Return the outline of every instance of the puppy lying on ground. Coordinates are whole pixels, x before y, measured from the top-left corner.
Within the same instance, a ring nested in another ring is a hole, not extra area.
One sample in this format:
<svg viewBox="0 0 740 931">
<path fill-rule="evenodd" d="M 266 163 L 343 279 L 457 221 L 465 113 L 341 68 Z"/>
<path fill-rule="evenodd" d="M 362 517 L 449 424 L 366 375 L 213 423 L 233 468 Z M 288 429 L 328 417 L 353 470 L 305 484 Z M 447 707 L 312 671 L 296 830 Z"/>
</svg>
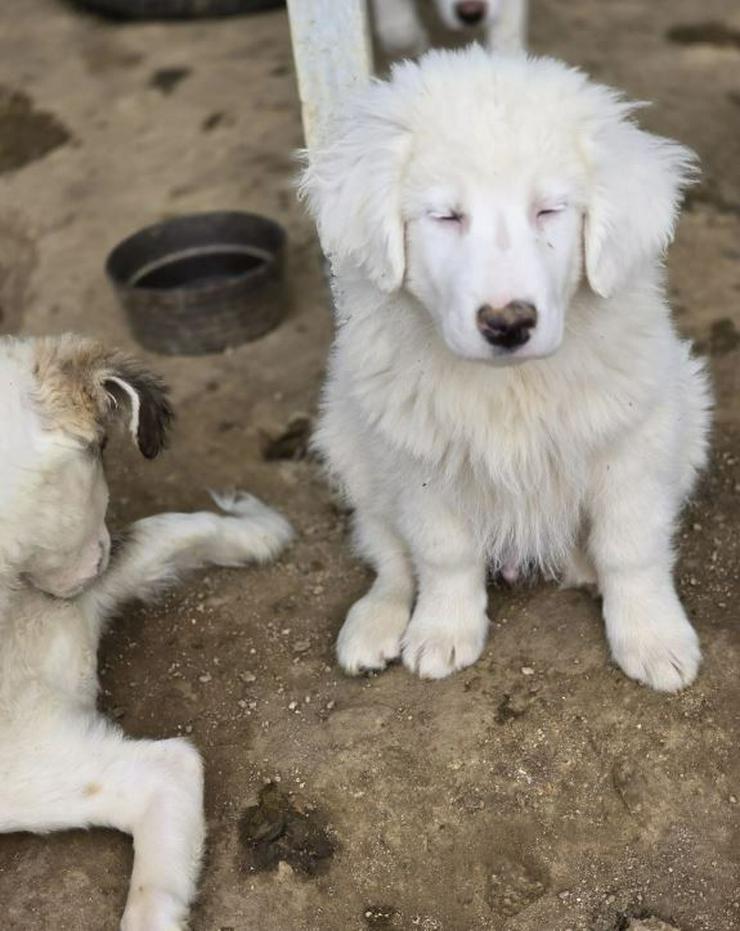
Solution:
<svg viewBox="0 0 740 931">
<path fill-rule="evenodd" d="M 421 53 L 429 47 L 429 38 L 425 22 L 430 18 L 427 14 L 433 10 L 437 20 L 452 32 L 464 36 L 468 42 L 479 35 L 490 49 L 512 51 L 526 47 L 527 36 L 528 0 L 373 0 L 374 26 L 383 49 L 392 55 Z"/>
<path fill-rule="evenodd" d="M 83 339 L 64 337 L 38 340 L 0 340 L 0 752 L 0 831 L 44 831 L 96 825 L 114 827 L 133 835 L 135 855 L 129 895 L 121 925 L 123 931 L 170 931 L 184 927 L 199 871 L 204 832 L 201 758 L 185 739 L 132 741 L 96 711 L 96 653 L 101 632 L 109 617 L 127 600 L 149 598 L 183 571 L 207 564 L 235 566 L 250 560 L 267 561 L 291 538 L 291 528 L 283 518 L 247 494 L 216 499 L 227 516 L 208 513 L 164 514 L 135 522 L 109 566 L 110 539 L 105 523 L 108 495 L 100 453 L 108 430 L 116 419 L 125 420 L 141 452 L 149 459 L 160 452 L 171 413 L 161 382 L 128 359 Z"/>
<path fill-rule="evenodd" d="M 710 396 L 704 368 L 674 331 L 665 291 L 662 255 L 674 232 L 681 192 L 695 172 L 693 153 L 674 142 L 641 131 L 630 118 L 635 106 L 557 61 L 492 55 L 474 46 L 462 53 L 434 52 L 396 67 L 389 82 L 375 82 L 350 105 L 323 150 L 312 153 L 302 184 L 333 265 L 338 323 L 316 441 L 355 509 L 357 546 L 378 572 L 373 588 L 351 609 L 337 641 L 339 661 L 348 673 L 380 668 L 397 657 L 420 676 L 439 678 L 478 660 L 486 640 L 486 569 L 504 569 L 509 577 L 530 566 L 572 584 L 598 584 L 612 656 L 627 675 L 660 690 L 676 691 L 694 680 L 700 660 L 698 641 L 674 590 L 672 536 L 678 513 L 706 459 Z"/>
</svg>

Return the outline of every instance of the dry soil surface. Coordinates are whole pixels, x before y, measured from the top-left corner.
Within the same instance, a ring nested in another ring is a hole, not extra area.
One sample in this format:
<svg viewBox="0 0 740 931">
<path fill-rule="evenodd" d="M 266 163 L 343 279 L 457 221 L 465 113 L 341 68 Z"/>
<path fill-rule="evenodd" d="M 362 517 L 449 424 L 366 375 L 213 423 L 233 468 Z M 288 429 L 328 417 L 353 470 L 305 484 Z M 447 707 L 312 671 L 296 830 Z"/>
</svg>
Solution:
<svg viewBox="0 0 740 931">
<path fill-rule="evenodd" d="M 204 507 L 206 487 L 246 487 L 283 508 L 299 528 L 299 540 L 274 567 L 201 573 L 155 608 L 129 610 L 112 629 L 102 648 L 102 706 L 134 736 L 190 735 L 206 759 L 209 842 L 200 896 L 192 917 L 195 931 L 413 931 L 616 931 L 630 927 L 730 931 L 740 927 L 738 554 L 740 414 L 736 403 L 740 354 L 740 12 L 727 0 L 533 0 L 533 48 L 561 56 L 657 105 L 643 116 L 649 126 L 695 146 L 704 161 L 705 182 L 691 197 L 669 262 L 677 323 L 707 353 L 717 387 L 713 464 L 680 533 L 679 587 L 702 638 L 706 658 L 697 684 L 679 696 L 655 695 L 624 678 L 608 661 L 597 604 L 585 594 L 544 586 L 490 591 L 491 638 L 478 665 L 441 683 L 420 682 L 398 666 L 375 678 L 345 679 L 334 662 L 332 645 L 343 616 L 370 578 L 346 547 L 346 521 L 299 442 L 274 444 L 293 419 L 313 412 L 331 333 L 330 312 L 313 229 L 294 200 L 292 151 L 302 142 L 286 17 L 280 12 L 218 22 L 133 25 L 105 23 L 57 0 L 25 0 L 0 7 L 0 327 L 30 335 L 75 329 L 134 346 L 101 271 L 106 252 L 120 237 L 153 220 L 187 211 L 234 207 L 268 213 L 289 231 L 292 307 L 284 325 L 260 341 L 215 358 L 150 358 L 171 383 L 180 418 L 170 452 L 150 466 L 118 443 L 109 454 L 115 526 L 155 511 Z M 128 837 L 95 829 L 43 837 L 0 837 L 0 923 L 5 931 L 114 929 L 123 906 L 132 857 Z"/>
</svg>

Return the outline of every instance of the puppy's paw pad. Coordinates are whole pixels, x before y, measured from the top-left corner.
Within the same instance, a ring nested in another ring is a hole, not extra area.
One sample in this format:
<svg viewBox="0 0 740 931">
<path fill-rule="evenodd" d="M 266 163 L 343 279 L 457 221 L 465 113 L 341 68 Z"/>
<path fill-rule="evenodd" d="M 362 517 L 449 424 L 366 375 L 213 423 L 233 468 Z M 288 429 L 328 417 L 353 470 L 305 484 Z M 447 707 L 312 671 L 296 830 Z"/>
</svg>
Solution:
<svg viewBox="0 0 740 931">
<path fill-rule="evenodd" d="M 409 620 L 410 612 L 408 604 L 404 601 L 380 598 L 368 595 L 353 605 L 340 632 L 337 642 L 337 656 L 339 664 L 348 675 L 356 675 L 364 671 L 381 670 L 391 661 L 397 659 L 401 651 L 401 638 Z"/>
<path fill-rule="evenodd" d="M 412 621 L 403 639 L 402 648 L 403 661 L 408 669 L 423 678 L 440 679 L 475 663 L 479 658 L 485 646 L 487 627 L 487 619 L 483 618 L 475 624 L 471 623 L 462 629 L 452 624 L 448 626 L 416 624 Z"/>
<path fill-rule="evenodd" d="M 697 634 L 685 619 L 680 625 L 665 626 L 661 625 L 654 626 L 646 625 L 626 635 L 612 638 L 611 644 L 612 656 L 626 675 L 658 691 L 665 692 L 677 692 L 691 684 L 696 677 L 702 659 Z"/>
</svg>

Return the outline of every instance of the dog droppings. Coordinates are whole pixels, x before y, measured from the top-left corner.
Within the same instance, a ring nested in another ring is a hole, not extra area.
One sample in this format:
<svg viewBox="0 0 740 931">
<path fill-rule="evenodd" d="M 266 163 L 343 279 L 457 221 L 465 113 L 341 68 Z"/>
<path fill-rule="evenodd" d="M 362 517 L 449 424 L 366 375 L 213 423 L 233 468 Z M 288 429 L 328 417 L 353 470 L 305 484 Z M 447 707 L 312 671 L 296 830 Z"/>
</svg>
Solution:
<svg viewBox="0 0 740 931">
<path fill-rule="evenodd" d="M 35 109 L 31 98 L 26 93 L 0 87 L 0 173 L 16 170 L 32 162 L 42 158 L 55 149 L 67 143 L 71 137 L 65 126 L 50 112 Z"/>
<path fill-rule="evenodd" d="M 278 786 L 275 781 L 271 781 L 260 790 L 258 803 L 244 811 L 239 823 L 239 835 L 241 846 L 245 854 L 244 864 L 247 869 L 259 872 L 276 870 L 281 862 L 287 863 L 296 873 L 306 876 L 313 876 L 326 871 L 336 849 L 334 841 L 329 836 L 323 816 L 313 808 L 302 806 L 293 801 Z"/>
</svg>

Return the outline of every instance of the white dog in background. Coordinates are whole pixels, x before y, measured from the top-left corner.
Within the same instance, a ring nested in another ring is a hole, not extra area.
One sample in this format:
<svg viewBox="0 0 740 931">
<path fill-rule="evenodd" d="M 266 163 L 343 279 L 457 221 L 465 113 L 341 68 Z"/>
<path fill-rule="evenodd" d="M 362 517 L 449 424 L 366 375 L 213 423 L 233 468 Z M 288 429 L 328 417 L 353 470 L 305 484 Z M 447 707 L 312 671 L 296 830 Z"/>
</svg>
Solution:
<svg viewBox="0 0 740 931">
<path fill-rule="evenodd" d="M 528 0 L 417 0 L 434 9 L 439 20 L 450 31 L 463 34 L 482 35 L 488 47 L 494 50 L 512 51 L 522 49 L 526 46 L 527 36 Z M 414 52 L 419 53 L 429 48 L 429 37 L 415 0 L 373 0 L 374 25 L 382 47 L 390 54 Z"/>
<path fill-rule="evenodd" d="M 291 528 L 283 518 L 250 496 L 237 495 L 217 500 L 227 517 L 208 513 L 166 514 L 137 521 L 109 566 L 110 539 L 104 522 L 108 497 L 100 450 L 112 421 L 125 419 L 142 453 L 152 458 L 161 448 L 171 412 L 160 382 L 128 359 L 83 339 L 67 337 L 47 340 L 0 340 L 0 832 L 23 831 L 41 832 L 100 824 L 133 834 L 135 855 L 129 894 L 121 925 L 123 931 L 174 931 L 185 926 L 198 875 L 205 828 L 202 807 L 202 769 L 199 754 L 185 739 L 131 740 L 96 711 L 98 641 L 107 620 L 124 601 L 150 597 L 182 571 L 207 564 L 235 566 L 250 560 L 264 561 L 275 555 L 291 537 Z"/>
<path fill-rule="evenodd" d="M 674 589 L 672 536 L 677 516 L 706 457 L 710 394 L 704 368 L 675 333 L 666 297 L 662 256 L 674 233 L 681 192 L 695 174 L 695 155 L 677 143 L 643 132 L 630 120 L 634 105 L 555 60 L 493 55 L 473 46 L 464 52 L 435 52 L 395 67 L 389 82 L 375 82 L 348 107 L 323 150 L 312 153 L 302 184 L 333 265 L 338 322 L 316 441 L 355 509 L 357 546 L 378 572 L 371 590 L 351 608 L 338 640 L 338 659 L 347 673 L 378 669 L 400 655 L 408 668 L 425 677 L 440 678 L 477 661 L 486 642 L 486 570 L 538 568 L 571 584 L 598 583 L 612 656 L 627 675 L 660 690 L 676 691 L 695 679 L 700 660 L 699 642 Z"/>
</svg>

